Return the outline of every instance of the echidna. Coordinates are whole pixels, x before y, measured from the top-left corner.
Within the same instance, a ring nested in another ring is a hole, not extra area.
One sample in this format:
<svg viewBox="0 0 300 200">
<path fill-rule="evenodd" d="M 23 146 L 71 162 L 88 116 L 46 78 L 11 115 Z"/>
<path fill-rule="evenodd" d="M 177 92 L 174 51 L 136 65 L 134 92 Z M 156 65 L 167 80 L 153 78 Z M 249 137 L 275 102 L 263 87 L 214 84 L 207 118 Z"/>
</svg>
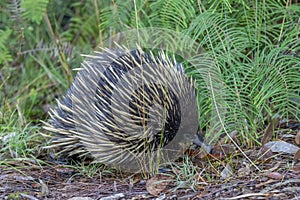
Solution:
<svg viewBox="0 0 300 200">
<path fill-rule="evenodd" d="M 48 147 L 61 147 L 61 151 L 69 154 L 89 155 L 99 162 L 112 165 L 126 169 L 137 169 L 141 165 L 165 159 L 174 158 L 183 143 L 190 142 L 192 137 L 196 134 L 198 126 L 198 111 L 196 102 L 194 82 L 185 76 L 183 66 L 174 59 L 170 59 L 162 50 L 155 57 L 151 51 L 146 53 L 139 47 L 133 50 L 122 47 L 116 50 L 102 49 L 103 52 L 96 52 L 92 55 L 88 55 L 67 93 L 62 99 L 57 101 L 57 106 L 50 111 L 50 121 L 46 124 L 45 129 L 54 133 L 52 137 L 52 144 Z"/>
</svg>

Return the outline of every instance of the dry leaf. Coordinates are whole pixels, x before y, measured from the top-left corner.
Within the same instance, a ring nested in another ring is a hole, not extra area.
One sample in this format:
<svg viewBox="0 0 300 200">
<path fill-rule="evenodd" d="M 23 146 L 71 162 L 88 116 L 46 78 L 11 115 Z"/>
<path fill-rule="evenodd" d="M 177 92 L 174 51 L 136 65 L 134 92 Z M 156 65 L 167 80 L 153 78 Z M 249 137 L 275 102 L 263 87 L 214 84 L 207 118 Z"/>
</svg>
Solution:
<svg viewBox="0 0 300 200">
<path fill-rule="evenodd" d="M 296 174 L 300 174 L 300 162 L 299 162 L 294 166 L 292 167 L 290 171 L 291 171 Z"/>
<path fill-rule="evenodd" d="M 297 145 L 300 145 L 300 130 L 299 130 L 296 135 L 295 137 L 295 141 Z"/>
<path fill-rule="evenodd" d="M 257 155 L 253 154 L 256 156 L 258 156 L 260 161 L 265 162 L 269 162 L 271 158 L 272 158 L 274 154 L 273 153 L 270 149 L 271 148 L 269 148 L 264 145 L 264 146 L 261 147 L 259 151 L 258 153 L 257 151 Z"/>
<path fill-rule="evenodd" d="M 203 196 L 207 194 L 205 187 L 204 187 L 200 189 L 203 189 L 203 193 L 202 191 L 198 196 L 197 194 L 197 198 L 201 199 Z"/>
<path fill-rule="evenodd" d="M 222 144 L 224 145 L 217 145 L 213 147 L 211 151 L 211 155 L 215 158 L 221 159 L 222 158 L 227 157 L 235 152 L 235 148 L 234 145 L 226 144 Z"/>
<path fill-rule="evenodd" d="M 284 178 L 284 175 L 281 174 L 277 172 L 267 172 L 263 174 L 265 176 L 273 179 L 280 180 Z"/>
<path fill-rule="evenodd" d="M 294 157 L 294 161 L 296 161 L 300 160 L 300 149 L 295 153 Z"/>
<path fill-rule="evenodd" d="M 278 118 L 277 116 L 276 118 L 271 120 L 271 122 L 266 128 L 264 132 L 264 135 L 262 139 L 262 145 L 263 145 L 270 141 L 272 137 L 274 130 L 274 129 L 278 128 L 280 120 L 279 116 Z"/>
<path fill-rule="evenodd" d="M 167 175 L 159 174 L 155 174 L 151 179 L 147 180 L 146 185 L 146 189 L 150 194 L 154 196 L 158 196 L 162 193 L 166 191 L 167 187 L 169 184 L 171 180 L 171 177 Z"/>
</svg>

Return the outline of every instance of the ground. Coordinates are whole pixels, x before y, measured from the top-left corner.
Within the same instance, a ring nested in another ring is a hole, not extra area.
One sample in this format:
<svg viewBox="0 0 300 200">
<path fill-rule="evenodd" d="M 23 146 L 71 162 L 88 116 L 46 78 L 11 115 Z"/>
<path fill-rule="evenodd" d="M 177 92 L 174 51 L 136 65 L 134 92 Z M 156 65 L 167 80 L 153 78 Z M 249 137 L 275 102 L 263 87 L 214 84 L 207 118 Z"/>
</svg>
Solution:
<svg viewBox="0 0 300 200">
<path fill-rule="evenodd" d="M 293 155 L 288 150 L 276 151 L 283 147 L 290 150 L 289 146 L 298 136 L 299 132 L 295 131 L 291 133 L 284 132 L 281 136 L 292 136 L 285 141 L 278 141 L 277 150 L 268 147 L 268 143 L 261 147 L 245 150 L 243 155 L 230 144 L 215 145 L 211 154 L 205 155 L 194 149 L 188 152 L 190 157 L 189 164 L 185 166 L 186 160 L 181 161 L 170 166 L 166 166 L 163 172 L 155 174 L 122 173 L 115 170 L 107 169 L 102 165 L 84 165 L 80 166 L 54 162 L 50 159 L 38 162 L 34 159 L 13 160 L 0 164 L 0 199 L 69 199 L 73 197 L 88 197 L 92 199 L 125 199 L 275 199 L 288 199 L 293 200 L 300 199 L 300 165 L 298 152 Z M 255 163 L 254 167 L 245 155 Z"/>
</svg>

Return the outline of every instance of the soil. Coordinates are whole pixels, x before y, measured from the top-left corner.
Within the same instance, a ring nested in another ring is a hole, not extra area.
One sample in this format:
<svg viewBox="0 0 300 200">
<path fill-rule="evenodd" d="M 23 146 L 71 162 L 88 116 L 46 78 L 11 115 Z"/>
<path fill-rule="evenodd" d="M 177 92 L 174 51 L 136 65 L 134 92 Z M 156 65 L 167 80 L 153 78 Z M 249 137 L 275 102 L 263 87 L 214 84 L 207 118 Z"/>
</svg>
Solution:
<svg viewBox="0 0 300 200">
<path fill-rule="evenodd" d="M 238 151 L 232 145 L 214 146 L 214 154 L 204 155 L 198 152 L 195 157 L 196 150 L 190 150 L 189 153 L 193 158 L 191 158 L 194 171 L 191 176 L 183 173 L 184 168 L 180 168 L 180 162 L 174 164 L 175 168 L 166 167 L 163 174 L 143 175 L 138 173 L 134 174 L 126 174 L 112 170 L 107 170 L 100 164 L 95 172 L 80 170 L 72 165 L 60 164 L 48 161 L 42 164 L 30 159 L 19 161 L 14 160 L 0 164 L 0 199 L 72 199 L 92 199 L 96 200 L 115 199 L 205 199 L 269 199 L 273 200 L 282 199 L 286 199 L 293 200 L 300 199 L 300 165 L 299 156 L 288 153 L 276 153 L 269 151 L 265 151 L 264 146 L 246 150 L 244 152 L 250 159 L 254 161 L 259 170 L 254 166 Z M 163 180 L 168 180 L 168 184 L 164 184 Z M 290 143 L 295 141 L 285 140 Z M 157 183 L 156 187 L 152 186 Z"/>
</svg>

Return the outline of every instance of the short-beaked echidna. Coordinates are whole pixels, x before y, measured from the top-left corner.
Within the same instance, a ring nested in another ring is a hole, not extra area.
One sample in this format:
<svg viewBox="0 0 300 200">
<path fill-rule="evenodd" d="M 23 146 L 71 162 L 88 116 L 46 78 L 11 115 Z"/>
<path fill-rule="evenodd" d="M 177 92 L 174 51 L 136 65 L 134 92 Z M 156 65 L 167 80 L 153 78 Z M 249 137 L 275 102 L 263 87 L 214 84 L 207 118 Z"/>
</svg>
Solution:
<svg viewBox="0 0 300 200">
<path fill-rule="evenodd" d="M 190 136 L 196 134 L 198 126 L 198 111 L 196 102 L 194 82 L 185 76 L 182 65 L 169 57 L 161 50 L 156 57 L 151 51 L 146 53 L 139 47 L 133 50 L 122 47 L 116 50 L 104 49 L 100 52 L 96 52 L 92 55 L 87 56 L 67 93 L 62 99 L 57 101 L 57 106 L 50 111 L 50 121 L 45 125 L 45 129 L 53 133 L 51 147 L 61 147 L 62 152 L 70 154 L 89 155 L 99 162 L 116 166 L 122 166 L 129 169 L 137 168 L 141 161 L 151 162 L 158 159 L 157 157 L 153 159 L 150 155 L 162 150 L 166 158 L 172 158 L 174 153 L 178 153 L 181 143 L 192 140 Z"/>
</svg>

